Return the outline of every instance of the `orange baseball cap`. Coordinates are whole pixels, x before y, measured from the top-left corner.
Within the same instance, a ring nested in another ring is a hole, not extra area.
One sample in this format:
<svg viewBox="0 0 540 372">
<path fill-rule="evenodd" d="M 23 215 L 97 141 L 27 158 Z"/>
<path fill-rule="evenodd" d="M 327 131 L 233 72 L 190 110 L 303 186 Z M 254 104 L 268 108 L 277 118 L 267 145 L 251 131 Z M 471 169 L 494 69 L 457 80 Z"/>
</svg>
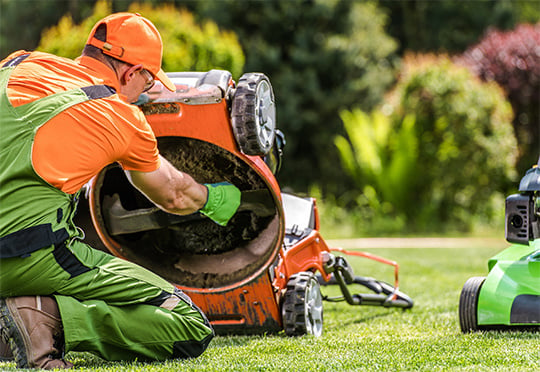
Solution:
<svg viewBox="0 0 540 372">
<path fill-rule="evenodd" d="M 87 43 L 100 49 L 106 54 L 120 60 L 133 65 L 142 64 L 145 69 L 152 73 L 157 80 L 161 81 L 164 86 L 171 91 L 176 91 L 176 87 L 161 68 L 163 44 L 159 33 L 156 27 L 147 19 L 138 14 L 125 12 L 110 15 L 97 22 L 90 34 Z M 94 37 L 97 27 L 102 24 L 106 24 L 107 28 L 107 32 L 106 41 L 101 41 Z"/>
</svg>

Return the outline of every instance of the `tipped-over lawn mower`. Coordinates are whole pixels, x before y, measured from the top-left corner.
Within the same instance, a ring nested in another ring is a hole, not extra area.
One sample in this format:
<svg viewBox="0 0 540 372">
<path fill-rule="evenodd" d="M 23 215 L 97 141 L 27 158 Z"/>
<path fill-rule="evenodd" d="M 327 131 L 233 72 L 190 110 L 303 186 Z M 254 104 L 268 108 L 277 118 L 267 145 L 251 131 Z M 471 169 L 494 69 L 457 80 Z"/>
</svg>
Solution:
<svg viewBox="0 0 540 372">
<path fill-rule="evenodd" d="M 236 85 L 228 71 L 213 70 L 206 72 L 169 73 L 178 90 L 172 94 L 158 84 L 138 101 L 156 135 L 160 152 L 179 169 L 190 174 L 200 183 L 231 182 L 242 191 L 241 207 L 226 227 L 219 226 L 198 213 L 187 216 L 170 215 L 156 208 L 128 182 L 120 166 L 110 165 L 95 178 L 88 190 L 90 214 L 98 239 L 89 238 L 91 244 L 152 270 L 184 290 L 206 314 L 218 333 L 254 333 L 284 331 L 289 335 L 311 334 L 320 335 L 322 331 L 323 313 L 320 283 L 339 285 L 343 297 L 328 299 L 333 301 L 344 300 L 350 304 L 406 308 L 413 307 L 413 300 L 398 290 L 398 266 L 395 262 L 362 252 L 349 252 L 328 247 L 319 232 L 320 223 L 315 200 L 282 193 L 274 175 L 280 166 L 284 137 L 276 127 L 274 96 L 268 77 L 259 73 L 244 74 Z M 347 255 L 359 256 L 392 265 L 396 274 L 392 285 L 370 278 L 356 277 L 346 259 Z M 370 293 L 351 293 L 350 288 L 355 283 L 368 289 Z M 87 223 L 86 230 L 93 230 Z"/>
<path fill-rule="evenodd" d="M 526 329 L 540 331 L 540 157 L 538 165 L 530 169 L 521 180 L 519 187 L 519 194 L 514 194 L 507 197 L 506 202 L 505 222 L 506 224 L 505 233 L 507 241 L 513 244 L 489 260 L 488 265 L 489 272 L 487 277 L 473 277 L 467 280 L 462 289 L 459 304 L 459 314 L 461 330 L 465 332 L 495 329 Z"/>
</svg>

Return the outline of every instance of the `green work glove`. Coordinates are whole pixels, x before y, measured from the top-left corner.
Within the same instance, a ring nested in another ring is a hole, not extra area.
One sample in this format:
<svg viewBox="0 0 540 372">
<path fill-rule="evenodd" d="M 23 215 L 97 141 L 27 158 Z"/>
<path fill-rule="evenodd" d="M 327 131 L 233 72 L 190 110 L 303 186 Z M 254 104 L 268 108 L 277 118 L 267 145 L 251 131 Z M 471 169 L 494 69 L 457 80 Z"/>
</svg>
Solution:
<svg viewBox="0 0 540 372">
<path fill-rule="evenodd" d="M 208 217 L 218 224 L 223 226 L 227 225 L 228 222 L 236 212 L 240 204 L 241 198 L 241 193 L 239 189 L 233 185 L 227 182 L 220 182 L 222 183 L 204 184 L 208 190 L 208 198 L 205 205 L 200 211 L 200 212 Z"/>
</svg>

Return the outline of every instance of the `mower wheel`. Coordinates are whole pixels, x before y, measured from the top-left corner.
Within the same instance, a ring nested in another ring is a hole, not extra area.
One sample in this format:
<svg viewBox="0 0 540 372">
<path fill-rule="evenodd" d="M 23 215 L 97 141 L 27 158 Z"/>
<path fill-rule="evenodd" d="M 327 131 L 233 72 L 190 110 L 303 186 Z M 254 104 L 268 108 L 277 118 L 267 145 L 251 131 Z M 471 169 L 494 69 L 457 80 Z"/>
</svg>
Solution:
<svg viewBox="0 0 540 372">
<path fill-rule="evenodd" d="M 246 73 L 239 79 L 237 87 L 232 100 L 232 106 L 231 111 L 233 133 L 240 149 L 244 154 L 262 156 L 268 154 L 274 144 L 276 132 L 276 115 L 274 95 L 272 89 L 269 79 L 263 73 Z"/>
<path fill-rule="evenodd" d="M 319 337 L 322 333 L 323 323 L 323 312 L 322 297 L 319 284 L 315 275 L 311 272 L 301 272 L 292 275 L 288 281 L 282 307 L 282 312 L 283 324 L 285 332 L 288 336 L 295 336 L 309 334 Z"/>
<path fill-rule="evenodd" d="M 467 280 L 462 289 L 459 302 L 459 314 L 461 331 L 464 333 L 479 331 L 477 316 L 478 300 L 480 289 L 486 278 L 484 277 L 472 277 Z"/>
</svg>

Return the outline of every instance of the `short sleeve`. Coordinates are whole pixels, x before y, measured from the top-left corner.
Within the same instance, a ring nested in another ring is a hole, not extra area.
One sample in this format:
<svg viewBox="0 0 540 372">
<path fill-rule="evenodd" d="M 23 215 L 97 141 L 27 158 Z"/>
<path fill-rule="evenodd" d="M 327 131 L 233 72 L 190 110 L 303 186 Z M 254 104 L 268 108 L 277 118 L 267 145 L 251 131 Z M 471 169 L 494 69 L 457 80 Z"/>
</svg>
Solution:
<svg viewBox="0 0 540 372">
<path fill-rule="evenodd" d="M 160 167 L 159 153 L 155 136 L 152 129 L 144 117 L 141 115 L 140 120 L 141 118 L 140 124 L 132 134 L 132 137 L 128 145 L 124 156 L 120 159 L 118 161 L 125 170 L 131 170 L 147 172 L 154 171 Z"/>
</svg>

